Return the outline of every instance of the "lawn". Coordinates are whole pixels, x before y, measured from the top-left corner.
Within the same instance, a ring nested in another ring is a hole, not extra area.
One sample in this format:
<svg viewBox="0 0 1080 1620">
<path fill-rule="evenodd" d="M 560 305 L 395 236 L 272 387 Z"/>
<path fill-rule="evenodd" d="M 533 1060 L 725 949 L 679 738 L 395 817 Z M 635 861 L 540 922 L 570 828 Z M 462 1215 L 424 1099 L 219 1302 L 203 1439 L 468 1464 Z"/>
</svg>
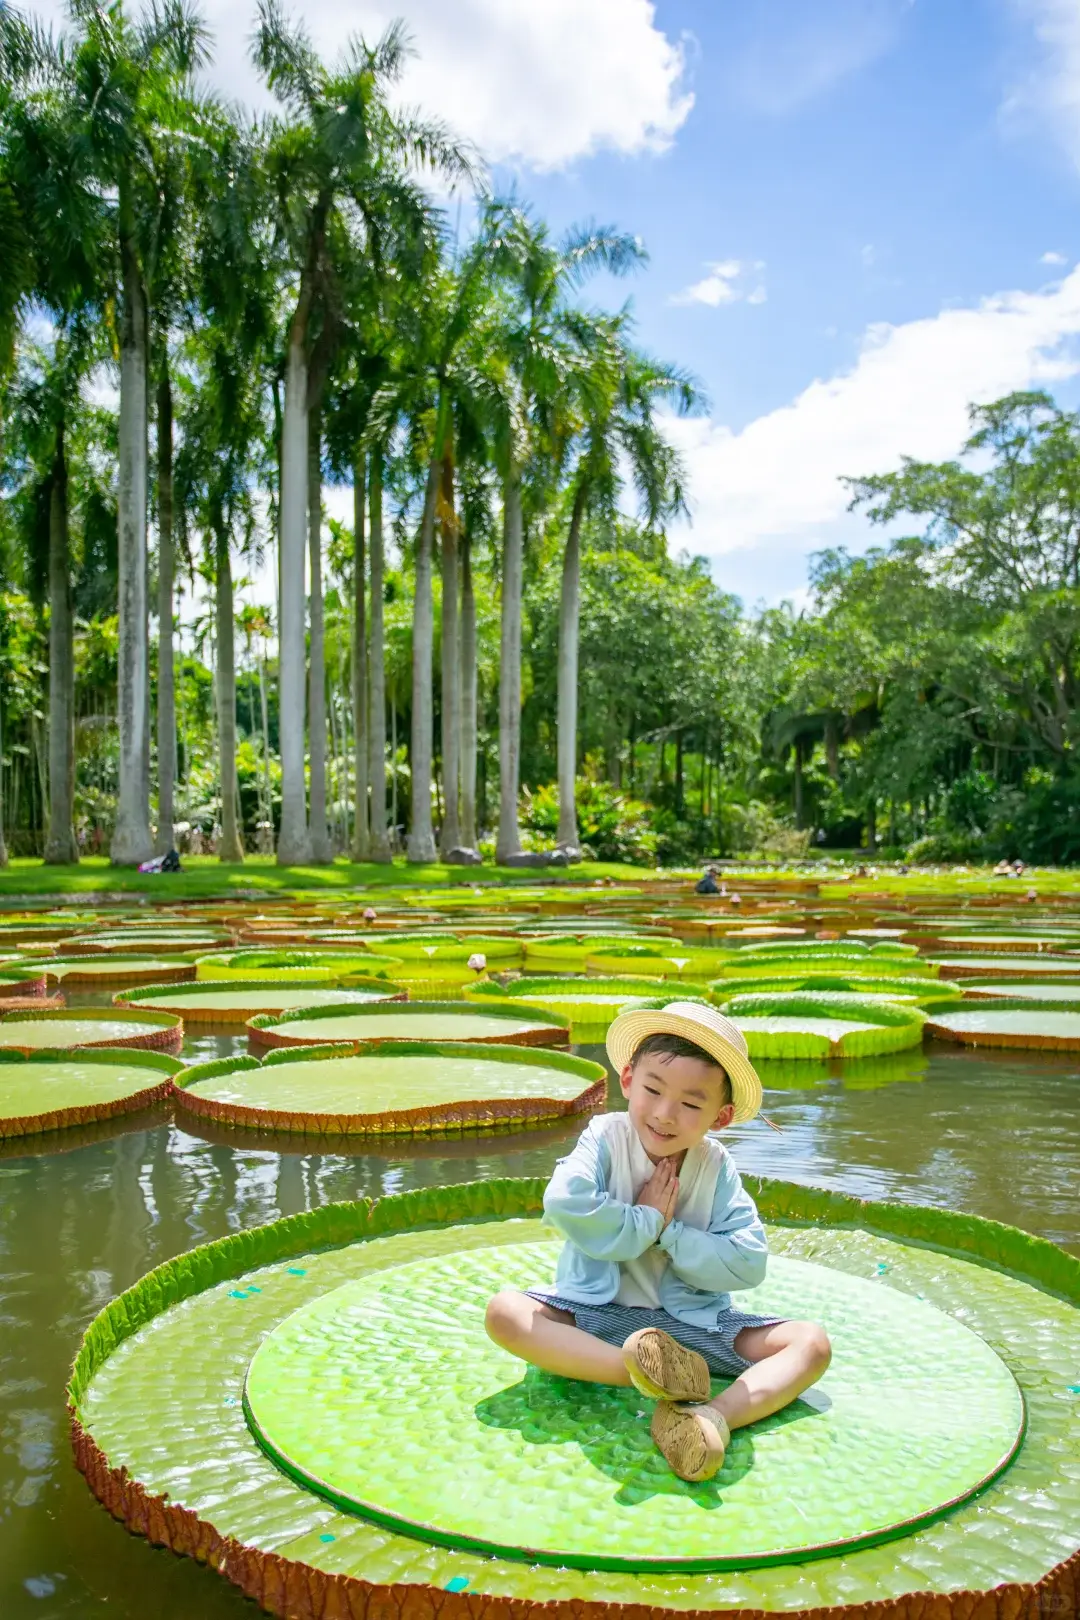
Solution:
<svg viewBox="0 0 1080 1620">
<path fill-rule="evenodd" d="M 271 857 L 250 856 L 243 864 L 223 864 L 213 856 L 184 857 L 180 874 L 143 874 L 132 868 L 112 866 L 106 857 L 86 857 L 76 866 L 45 866 L 40 859 L 14 859 L 0 873 L 0 904 L 24 897 L 146 894 L 160 900 L 204 900 L 220 898 L 279 897 L 298 892 L 331 892 L 394 887 L 424 888 L 484 884 L 531 886 L 538 881 L 580 885 L 607 877 L 626 884 L 686 875 L 610 863 L 584 862 L 571 868 L 534 871 L 491 866 L 465 868 L 436 864 L 412 866 L 400 858 L 390 866 L 337 860 L 328 866 L 279 867 Z"/>
</svg>

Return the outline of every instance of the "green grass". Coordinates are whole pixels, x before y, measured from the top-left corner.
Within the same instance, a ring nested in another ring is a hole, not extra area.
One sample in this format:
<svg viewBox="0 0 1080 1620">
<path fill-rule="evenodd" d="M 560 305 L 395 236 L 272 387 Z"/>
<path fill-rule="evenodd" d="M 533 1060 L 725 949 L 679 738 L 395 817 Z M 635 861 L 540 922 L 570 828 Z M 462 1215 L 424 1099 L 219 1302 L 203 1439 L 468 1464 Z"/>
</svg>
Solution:
<svg viewBox="0 0 1080 1620">
<path fill-rule="evenodd" d="M 181 874 L 141 874 L 133 868 L 112 866 L 106 857 L 86 857 L 76 866 L 46 866 L 40 859 L 14 859 L 0 873 L 0 905 L 18 897 L 146 894 L 160 900 L 207 900 L 265 893 L 269 898 L 299 892 L 331 893 L 353 889 L 398 888 L 428 888 L 454 885 L 499 884 L 527 886 L 554 881 L 576 885 L 604 877 L 631 883 L 673 875 L 615 863 L 587 862 L 568 868 L 533 871 L 485 865 L 481 868 L 463 868 L 436 864 L 412 866 L 399 857 L 391 866 L 337 860 L 328 866 L 279 867 L 271 857 L 250 856 L 241 864 L 223 864 L 214 857 L 184 857 Z"/>
</svg>

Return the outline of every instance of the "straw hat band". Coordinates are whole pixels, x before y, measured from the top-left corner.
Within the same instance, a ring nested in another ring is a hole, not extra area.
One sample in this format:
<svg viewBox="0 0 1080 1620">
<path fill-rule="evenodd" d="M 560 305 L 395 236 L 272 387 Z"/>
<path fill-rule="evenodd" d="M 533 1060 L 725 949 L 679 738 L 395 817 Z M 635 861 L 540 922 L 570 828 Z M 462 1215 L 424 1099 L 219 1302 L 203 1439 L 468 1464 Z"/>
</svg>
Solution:
<svg viewBox="0 0 1080 1620">
<path fill-rule="evenodd" d="M 741 1123 L 753 1118 L 759 1111 L 762 1099 L 761 1082 L 749 1058 L 745 1038 L 736 1025 L 716 1009 L 699 1003 L 675 1001 L 662 1008 L 627 1008 L 612 1022 L 607 1035 L 607 1052 L 614 1068 L 619 1073 L 628 1065 L 642 1042 L 655 1034 L 672 1034 L 692 1042 L 710 1055 L 726 1072 L 730 1082 L 734 1107 L 734 1122 Z"/>
</svg>

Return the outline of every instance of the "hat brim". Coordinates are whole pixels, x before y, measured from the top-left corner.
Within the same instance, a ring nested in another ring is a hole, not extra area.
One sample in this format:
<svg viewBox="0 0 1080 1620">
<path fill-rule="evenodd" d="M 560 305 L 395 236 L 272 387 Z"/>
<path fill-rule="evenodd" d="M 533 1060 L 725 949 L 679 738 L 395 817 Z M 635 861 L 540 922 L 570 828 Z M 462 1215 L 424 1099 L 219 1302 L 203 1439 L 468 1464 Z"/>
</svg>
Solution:
<svg viewBox="0 0 1080 1620">
<path fill-rule="evenodd" d="M 680 1036 L 707 1051 L 726 1072 L 730 1080 L 734 1110 L 733 1123 L 743 1123 L 755 1117 L 762 1105 L 762 1085 L 756 1071 L 747 1056 L 716 1032 L 695 1019 L 662 1009 L 628 1008 L 614 1020 L 607 1034 L 607 1052 L 613 1066 L 619 1074 L 628 1065 L 640 1044 L 651 1035 L 664 1033 Z"/>
</svg>

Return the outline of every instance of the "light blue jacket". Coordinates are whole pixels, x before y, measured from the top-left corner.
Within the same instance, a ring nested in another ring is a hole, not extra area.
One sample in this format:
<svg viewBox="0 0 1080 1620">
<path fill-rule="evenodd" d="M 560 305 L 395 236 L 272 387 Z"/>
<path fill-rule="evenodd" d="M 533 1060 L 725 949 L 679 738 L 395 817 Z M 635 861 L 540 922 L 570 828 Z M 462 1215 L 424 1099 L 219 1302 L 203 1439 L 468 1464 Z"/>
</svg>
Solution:
<svg viewBox="0 0 1080 1620">
<path fill-rule="evenodd" d="M 730 1307 L 730 1291 L 753 1288 L 764 1280 L 767 1260 L 767 1238 L 755 1204 L 745 1190 L 730 1155 L 721 1148 L 722 1160 L 708 1228 L 704 1231 L 674 1218 L 664 1229 L 662 1213 L 650 1207 L 617 1202 L 608 1192 L 612 1157 L 602 1131 L 606 1115 L 592 1119 L 569 1156 L 559 1160 L 544 1195 L 545 1221 L 567 1238 L 559 1257 L 553 1293 L 572 1301 L 598 1305 L 614 1301 L 620 1286 L 620 1263 L 636 1259 L 655 1243 L 669 1256 L 658 1289 L 662 1307 L 682 1321 L 701 1327 L 714 1327 L 718 1313 Z"/>
</svg>

